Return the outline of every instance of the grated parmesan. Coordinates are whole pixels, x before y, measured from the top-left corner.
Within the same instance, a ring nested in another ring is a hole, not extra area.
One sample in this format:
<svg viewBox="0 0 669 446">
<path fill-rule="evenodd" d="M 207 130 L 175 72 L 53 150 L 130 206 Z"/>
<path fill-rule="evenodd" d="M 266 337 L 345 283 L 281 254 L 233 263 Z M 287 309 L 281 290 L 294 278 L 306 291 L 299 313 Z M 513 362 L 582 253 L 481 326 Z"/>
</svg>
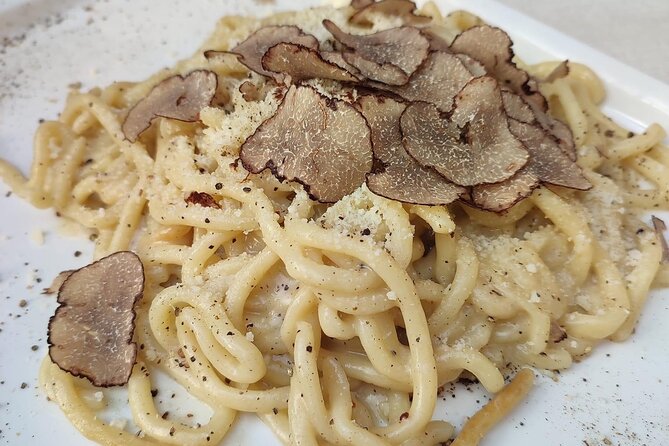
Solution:
<svg viewBox="0 0 669 446">
<path fill-rule="evenodd" d="M 38 246 L 42 246 L 44 243 L 44 234 L 42 230 L 38 228 L 34 228 L 31 232 L 30 235 L 30 239 Z"/>
</svg>

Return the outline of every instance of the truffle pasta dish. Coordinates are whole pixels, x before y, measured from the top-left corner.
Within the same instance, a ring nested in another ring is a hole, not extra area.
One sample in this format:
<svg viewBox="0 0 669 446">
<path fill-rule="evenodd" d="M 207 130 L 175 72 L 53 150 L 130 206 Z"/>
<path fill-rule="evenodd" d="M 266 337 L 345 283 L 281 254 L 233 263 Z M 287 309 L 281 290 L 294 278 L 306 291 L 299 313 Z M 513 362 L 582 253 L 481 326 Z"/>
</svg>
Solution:
<svg viewBox="0 0 669 446">
<path fill-rule="evenodd" d="M 324 7 L 260 17 L 223 17 L 211 36 L 193 56 L 138 83 L 120 82 L 86 92 L 72 91 L 58 120 L 43 122 L 36 132 L 32 167 L 27 178 L 8 162 L 0 161 L 0 175 L 16 194 L 40 208 L 51 208 L 94 234 L 95 258 L 81 269 L 62 272 L 45 292 L 56 295 L 59 305 L 47 327 L 49 348 L 39 373 L 40 387 L 85 437 L 103 445 L 220 445 L 240 412 L 255 413 L 285 445 L 475 445 L 531 392 L 535 374 L 567 369 L 603 341 L 622 341 L 631 336 L 650 289 L 667 285 L 665 222 L 649 213 L 669 206 L 669 159 L 663 127 L 654 124 L 637 134 L 620 127 L 599 110 L 606 93 L 596 74 L 580 62 L 558 60 L 526 65 L 507 33 L 462 10 L 444 16 L 432 2 L 419 8 L 409 0 L 355 0 L 344 8 Z M 491 400 L 459 427 L 433 417 L 437 397 L 445 385 L 461 379 L 480 382 Z M 159 375 L 165 375 L 204 408 L 202 414 L 161 414 Z M 107 422 L 99 396 L 119 387 L 130 415 L 126 423 Z"/>
</svg>

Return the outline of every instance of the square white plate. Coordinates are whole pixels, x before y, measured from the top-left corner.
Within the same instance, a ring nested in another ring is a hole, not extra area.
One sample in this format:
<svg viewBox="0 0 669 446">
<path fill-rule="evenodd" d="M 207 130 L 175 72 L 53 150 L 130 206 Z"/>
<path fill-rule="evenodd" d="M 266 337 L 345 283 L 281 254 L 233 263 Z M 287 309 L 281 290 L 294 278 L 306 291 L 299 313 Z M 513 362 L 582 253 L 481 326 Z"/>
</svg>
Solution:
<svg viewBox="0 0 669 446">
<path fill-rule="evenodd" d="M 194 2 L 137 0 L 100 2 L 74 0 L 51 1 L 0 0 L 0 41 L 0 82 L 0 154 L 27 173 L 32 155 L 32 138 L 39 118 L 54 119 L 63 106 L 69 83 L 81 82 L 84 89 L 118 80 L 141 80 L 161 68 L 191 55 L 212 29 L 218 17 L 227 14 L 265 14 L 278 9 L 295 9 L 319 4 L 316 0 L 243 1 L 198 0 Z M 669 291 L 653 292 L 634 336 L 623 344 L 604 343 L 588 359 L 561 374 L 557 383 L 543 377 L 526 401 L 481 444 L 486 445 L 542 444 L 547 445 L 669 445 L 669 343 Z M 19 445 L 48 444 L 90 445 L 37 387 L 37 368 L 46 351 L 46 324 L 55 307 L 55 299 L 39 293 L 59 271 L 84 265 L 90 259 L 91 247 L 87 239 L 65 234 L 61 223 L 51 210 L 39 211 L 12 196 L 5 198 L 8 188 L 0 182 L 0 201 L 3 213 L 0 228 L 0 444 Z M 464 8 L 507 30 L 513 36 L 517 55 L 530 62 L 551 59 L 568 59 L 588 64 L 604 79 L 609 93 L 605 111 L 635 132 L 654 121 L 669 129 L 669 87 L 503 6 L 488 0 L 437 0 L 444 11 Z M 470 391 L 458 385 L 453 393 L 446 392 L 436 415 L 459 424 L 487 399 L 474 385 Z M 269 430 L 251 416 L 243 416 L 224 443 L 228 445 L 255 444 L 277 444 Z"/>
</svg>

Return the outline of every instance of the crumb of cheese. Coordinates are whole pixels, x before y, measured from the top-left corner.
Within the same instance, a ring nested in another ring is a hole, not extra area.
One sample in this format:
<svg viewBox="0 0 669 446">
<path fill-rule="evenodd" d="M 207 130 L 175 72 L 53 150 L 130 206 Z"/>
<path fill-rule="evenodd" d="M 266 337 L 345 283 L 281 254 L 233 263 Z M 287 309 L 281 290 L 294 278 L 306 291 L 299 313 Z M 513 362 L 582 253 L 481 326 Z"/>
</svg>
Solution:
<svg viewBox="0 0 669 446">
<path fill-rule="evenodd" d="M 31 232 L 30 234 L 30 238 L 32 242 L 33 242 L 38 246 L 42 246 L 44 243 L 44 234 L 42 230 L 38 228 L 34 228 Z"/>
</svg>

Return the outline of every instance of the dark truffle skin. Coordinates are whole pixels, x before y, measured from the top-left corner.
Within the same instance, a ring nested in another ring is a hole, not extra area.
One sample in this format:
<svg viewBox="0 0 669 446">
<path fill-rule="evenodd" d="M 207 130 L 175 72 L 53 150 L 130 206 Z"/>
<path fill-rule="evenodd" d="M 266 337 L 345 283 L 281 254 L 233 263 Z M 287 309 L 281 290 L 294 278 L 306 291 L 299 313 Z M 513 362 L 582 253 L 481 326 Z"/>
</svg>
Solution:
<svg viewBox="0 0 669 446">
<path fill-rule="evenodd" d="M 357 105 L 367 120 L 371 128 L 375 163 L 378 167 L 367 175 L 367 184 L 370 190 L 378 195 L 404 202 L 427 205 L 444 205 L 452 202 L 459 198 L 464 189 L 448 181 L 433 170 L 422 167 L 411 157 L 407 154 L 402 144 L 402 137 L 400 129 L 400 117 L 407 105 L 391 99 L 369 95 L 358 98 Z"/>
<path fill-rule="evenodd" d="M 157 117 L 164 117 L 189 122 L 194 122 L 198 120 L 200 111 L 211 103 L 217 88 L 217 77 L 214 72 L 206 70 L 195 70 L 184 76 L 176 75 L 164 80 L 154 87 L 148 95 L 137 103 L 129 112 L 122 126 L 122 130 L 127 140 L 134 142 L 146 130 L 150 127 L 152 121 Z"/>
<path fill-rule="evenodd" d="M 263 123 L 242 145 L 240 156 L 243 166 L 252 173 L 258 173 L 269 168 L 276 177 L 302 183 L 312 198 L 324 203 L 335 202 L 353 191 L 363 183 L 372 166 L 372 150 L 369 126 L 363 116 L 351 104 L 323 96 L 314 89 L 306 86 L 292 86 L 274 115 Z"/>
<path fill-rule="evenodd" d="M 269 26 L 261 28 L 253 33 L 246 39 L 229 51 L 232 53 L 238 55 L 241 63 L 245 65 L 250 69 L 265 76 L 272 77 L 274 74 L 264 69 L 262 65 L 262 58 L 269 49 L 277 44 L 282 42 L 289 43 L 298 44 L 311 49 L 318 49 L 319 43 L 315 37 L 309 34 L 304 33 L 299 27 L 290 25 L 284 26 Z"/>
<path fill-rule="evenodd" d="M 103 258 L 72 273 L 62 284 L 58 293 L 59 306 L 49 323 L 48 341 L 50 357 L 61 369 L 79 377 L 86 377 L 94 386 L 105 387 L 123 385 L 127 383 L 136 359 L 137 347 L 132 341 L 135 316 L 134 305 L 142 297 L 144 286 L 144 273 L 141 261 L 133 252 L 120 251 Z"/>
</svg>

